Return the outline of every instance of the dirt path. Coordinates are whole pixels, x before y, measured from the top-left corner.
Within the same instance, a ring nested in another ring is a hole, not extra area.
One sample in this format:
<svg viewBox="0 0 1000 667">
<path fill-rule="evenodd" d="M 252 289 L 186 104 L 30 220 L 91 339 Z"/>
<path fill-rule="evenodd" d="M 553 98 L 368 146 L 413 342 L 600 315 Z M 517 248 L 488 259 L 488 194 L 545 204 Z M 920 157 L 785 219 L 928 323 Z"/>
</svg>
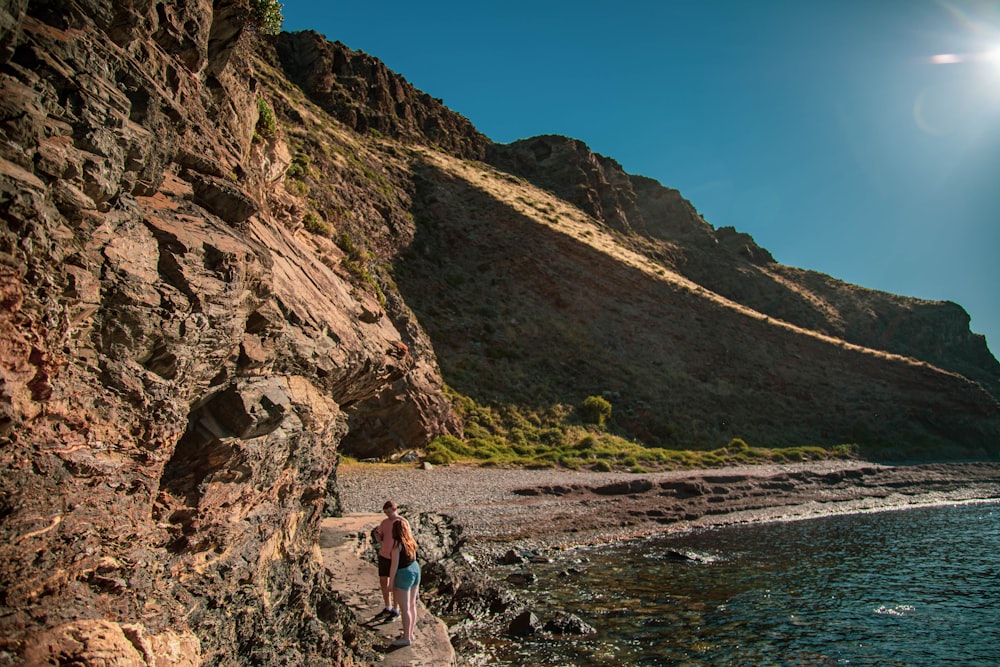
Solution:
<svg viewBox="0 0 1000 667">
<path fill-rule="evenodd" d="M 380 637 L 384 656 L 380 664 L 392 667 L 452 667 L 457 663 L 445 624 L 429 613 L 419 600 L 417 622 L 412 646 L 396 648 L 391 646 L 391 642 L 402 631 L 399 619 L 383 624 L 374 624 L 370 622 L 382 609 L 377 568 L 362 555 L 373 548 L 367 533 L 385 517 L 380 513 L 351 513 L 342 517 L 325 519 L 321 525 L 320 548 L 325 566 L 340 585 L 338 591 L 361 622 Z"/>
</svg>

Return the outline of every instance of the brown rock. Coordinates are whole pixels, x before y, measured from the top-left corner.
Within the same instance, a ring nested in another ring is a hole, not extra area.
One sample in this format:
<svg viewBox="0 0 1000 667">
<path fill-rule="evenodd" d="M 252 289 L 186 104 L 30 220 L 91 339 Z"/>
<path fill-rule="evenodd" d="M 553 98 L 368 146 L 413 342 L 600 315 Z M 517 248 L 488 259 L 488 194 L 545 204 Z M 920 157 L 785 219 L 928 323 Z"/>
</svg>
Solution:
<svg viewBox="0 0 1000 667">
<path fill-rule="evenodd" d="M 229 223 L 241 223 L 260 209 L 257 203 L 246 193 L 237 186 L 218 178 L 198 177 L 193 182 L 194 202 Z"/>
</svg>

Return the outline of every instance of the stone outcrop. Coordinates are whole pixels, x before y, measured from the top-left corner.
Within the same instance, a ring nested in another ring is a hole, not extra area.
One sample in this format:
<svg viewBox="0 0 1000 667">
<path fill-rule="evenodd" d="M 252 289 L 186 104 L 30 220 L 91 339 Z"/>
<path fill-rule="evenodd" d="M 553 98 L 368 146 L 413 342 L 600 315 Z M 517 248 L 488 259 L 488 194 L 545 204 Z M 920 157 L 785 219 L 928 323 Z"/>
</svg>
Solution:
<svg viewBox="0 0 1000 667">
<path fill-rule="evenodd" d="M 358 132 L 384 135 L 441 149 L 471 159 L 482 159 L 490 142 L 466 118 L 448 109 L 442 101 L 416 89 L 407 81 L 391 71 L 380 61 L 362 52 L 352 50 L 338 42 L 328 42 L 323 36 L 311 31 L 283 33 L 277 39 L 276 50 L 284 71 L 309 97 L 332 116 Z"/>
<path fill-rule="evenodd" d="M 502 145 L 491 145 L 486 159 L 497 168 L 522 177 L 578 207 L 596 220 L 621 233 L 648 236 L 667 241 L 683 240 L 696 246 L 714 243 L 711 226 L 703 220 L 692 205 L 676 190 L 664 187 L 651 179 L 628 175 L 617 161 L 592 152 L 582 141 L 560 136 L 546 135 Z"/>
<path fill-rule="evenodd" d="M 463 430 L 445 388 L 481 404 L 559 409 L 593 393 L 613 395 L 618 429 L 645 443 L 709 448 L 738 435 L 762 445 L 892 440 L 911 452 L 995 457 L 1000 436 L 996 364 L 959 307 L 873 293 L 777 263 L 746 234 L 711 228 L 677 192 L 632 175 L 573 140 L 548 136 L 506 147 L 494 146 L 468 122 L 370 57 L 310 33 L 280 36 L 271 43 L 245 33 L 249 10 L 242 0 L 195 0 L 183 3 L 15 0 L 0 6 L 0 595 L 0 662 L 170 665 L 363 664 L 374 659 L 370 637 L 343 603 L 317 549 L 322 517 L 338 511 L 336 463 L 340 454 L 384 457 Z"/>
</svg>

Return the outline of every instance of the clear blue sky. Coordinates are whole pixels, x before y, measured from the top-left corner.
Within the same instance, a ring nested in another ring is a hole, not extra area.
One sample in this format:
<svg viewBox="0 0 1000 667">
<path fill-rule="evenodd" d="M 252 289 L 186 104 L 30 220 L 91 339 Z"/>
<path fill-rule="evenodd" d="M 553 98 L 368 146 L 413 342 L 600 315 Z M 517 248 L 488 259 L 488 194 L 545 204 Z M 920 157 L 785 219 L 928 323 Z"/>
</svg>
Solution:
<svg viewBox="0 0 1000 667">
<path fill-rule="evenodd" d="M 523 0 L 350 2 L 289 0 L 283 3 L 286 31 L 311 29 L 378 58 L 415 85 L 463 115 L 492 140 L 502 143 L 546 133 L 568 135 L 619 161 L 627 172 L 648 176 L 680 191 L 714 227 L 731 226 L 750 234 L 781 263 L 823 272 L 851 283 L 908 296 L 956 301 L 971 314 L 973 331 L 985 335 L 995 354 L 1000 348 L 1000 0 L 661 0 L 657 1 Z"/>
</svg>

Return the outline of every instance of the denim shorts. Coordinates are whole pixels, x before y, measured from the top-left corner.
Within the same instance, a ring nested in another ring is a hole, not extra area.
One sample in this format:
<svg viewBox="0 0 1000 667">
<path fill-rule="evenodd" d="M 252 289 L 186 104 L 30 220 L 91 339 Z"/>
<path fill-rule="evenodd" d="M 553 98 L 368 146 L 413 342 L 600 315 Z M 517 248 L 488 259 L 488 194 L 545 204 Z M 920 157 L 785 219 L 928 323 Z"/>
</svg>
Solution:
<svg viewBox="0 0 1000 667">
<path fill-rule="evenodd" d="M 414 560 L 411 564 L 404 568 L 397 569 L 394 581 L 394 588 L 401 590 L 408 590 L 419 585 L 420 581 L 421 573 L 420 567 L 418 562 Z"/>
</svg>

